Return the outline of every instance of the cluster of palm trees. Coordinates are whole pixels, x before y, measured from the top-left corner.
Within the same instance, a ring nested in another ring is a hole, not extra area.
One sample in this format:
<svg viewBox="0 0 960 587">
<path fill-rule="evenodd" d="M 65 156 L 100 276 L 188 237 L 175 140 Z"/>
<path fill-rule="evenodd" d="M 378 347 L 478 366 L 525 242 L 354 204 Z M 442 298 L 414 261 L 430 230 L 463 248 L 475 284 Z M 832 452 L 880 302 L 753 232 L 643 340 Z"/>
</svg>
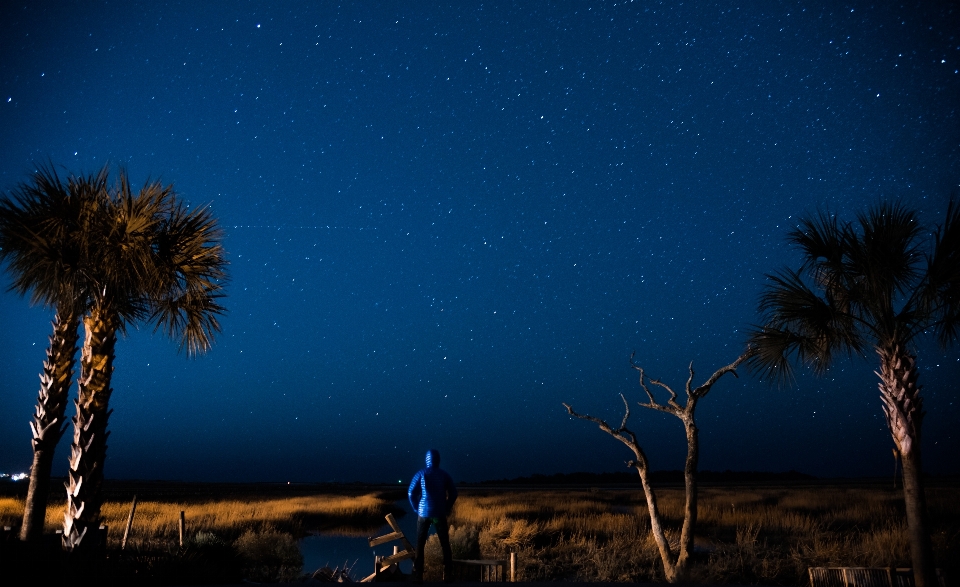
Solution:
<svg viewBox="0 0 960 587">
<path fill-rule="evenodd" d="M 893 441 L 902 458 L 904 495 L 916 587 L 933 587 L 937 582 L 926 516 L 921 465 L 921 427 L 923 415 L 914 343 L 920 335 L 930 332 L 944 348 L 957 342 L 960 325 L 960 207 L 951 200 L 944 223 L 933 229 L 923 228 L 915 212 L 900 204 L 881 203 L 852 221 L 843 222 L 825 212 L 804 221 L 789 236 L 789 242 L 799 249 L 803 259 L 800 267 L 772 273 L 758 305 L 765 324 L 752 332 L 749 343 L 752 354 L 748 363 L 773 382 L 791 379 L 791 362 L 797 362 L 822 375 L 838 355 L 861 355 L 872 349 L 880 357 L 879 388 L 882 406 Z"/>
<path fill-rule="evenodd" d="M 84 537 L 99 526 L 104 461 L 107 447 L 110 387 L 117 334 L 132 325 L 151 324 L 177 340 L 190 355 L 208 350 L 219 327 L 218 319 L 226 276 L 222 234 L 209 208 L 190 209 L 169 186 L 150 181 L 135 194 L 123 170 L 114 183 L 109 180 L 109 170 L 61 179 L 51 164 L 40 168 L 31 179 L 0 198 L 0 262 L 5 262 L 13 279 L 12 290 L 56 311 L 50 343 L 41 376 L 41 387 L 32 425 L 34 454 L 20 539 L 33 542 L 42 535 L 54 451 L 67 428 L 65 415 L 76 364 L 80 322 L 84 327 L 72 441 L 68 463 L 67 498 L 62 540 L 64 549 L 72 551 L 84 543 Z"/>
</svg>

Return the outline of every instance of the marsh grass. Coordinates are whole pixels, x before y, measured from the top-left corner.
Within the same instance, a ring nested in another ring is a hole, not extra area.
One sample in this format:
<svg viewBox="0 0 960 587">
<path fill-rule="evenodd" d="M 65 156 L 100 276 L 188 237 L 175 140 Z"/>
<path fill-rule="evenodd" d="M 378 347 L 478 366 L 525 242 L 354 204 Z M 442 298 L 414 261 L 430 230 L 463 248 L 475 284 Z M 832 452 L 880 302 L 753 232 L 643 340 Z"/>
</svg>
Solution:
<svg viewBox="0 0 960 587">
<path fill-rule="evenodd" d="M 176 490 L 139 487 L 153 492 L 148 498 L 138 500 L 133 530 L 124 551 L 120 547 L 131 501 L 108 499 L 101 508 L 103 523 L 109 526 L 106 563 L 96 570 L 82 573 L 96 579 L 91 582 L 98 585 L 171 584 L 196 584 L 249 581 L 262 582 L 292 581 L 301 577 L 303 561 L 297 540 L 309 531 L 346 527 L 346 533 L 382 526 L 385 513 L 396 512 L 395 495 L 387 492 L 350 493 L 339 494 L 327 491 L 308 495 L 277 496 L 276 489 L 265 488 L 260 496 L 247 490 L 247 495 L 219 499 L 205 487 L 202 495 L 187 485 Z M 57 555 L 59 548 L 50 548 L 27 555 L 47 557 L 41 566 L 48 569 L 50 583 L 71 575 L 70 563 Z M 22 499 L 0 497 L 0 524 L 18 525 L 23 511 Z M 52 535 L 62 524 L 63 501 L 50 501 L 47 510 L 45 532 Z M 11 564 L 24 566 L 24 570 L 37 567 L 36 561 L 16 555 L 19 541 L 0 551 L 0 559 L 12 559 Z M 179 511 L 185 511 L 186 531 L 183 547 L 179 543 Z"/>
<path fill-rule="evenodd" d="M 383 516 L 394 509 L 393 500 L 378 492 L 357 495 L 320 495 L 265 499 L 183 500 L 174 501 L 144 500 L 138 502 L 133 529 L 127 547 L 147 547 L 173 543 L 179 539 L 179 513 L 184 510 L 188 537 L 206 532 L 232 542 L 248 531 L 264 533 L 279 531 L 299 537 L 308 531 L 334 529 L 342 526 L 345 534 L 363 527 L 379 527 L 383 522 Z M 119 548 L 130 507 L 130 501 L 106 501 L 101 508 L 103 523 L 110 528 L 108 535 L 108 548 Z M 0 498 L 0 525 L 18 525 L 22 516 L 23 500 L 14 498 Z M 45 533 L 53 533 L 62 526 L 64 502 L 53 501 L 48 505 L 45 522 Z"/>
<path fill-rule="evenodd" d="M 794 585 L 805 584 L 808 566 L 911 566 L 901 493 L 879 488 L 833 487 L 761 488 L 705 487 L 701 491 L 693 580 L 705 583 L 752 583 Z M 649 521 L 642 491 L 623 490 L 477 491 L 463 491 L 451 519 L 452 524 L 479 527 L 478 540 L 483 558 L 506 558 L 512 550 L 520 553 L 520 579 L 531 581 L 556 580 L 603 581 L 663 581 L 658 552 L 649 532 Z M 936 487 L 926 490 L 938 564 L 952 577 L 958 572 L 955 561 L 960 559 L 960 488 Z M 683 489 L 658 489 L 658 500 L 672 546 L 676 548 L 682 515 Z"/>
<path fill-rule="evenodd" d="M 808 566 L 910 566 L 902 493 L 885 488 L 842 486 L 774 487 L 707 487 L 701 487 L 692 581 L 696 582 L 777 585 L 805 585 Z M 519 552 L 519 581 L 563 580 L 628 582 L 664 581 L 659 556 L 650 532 L 645 499 L 640 489 L 542 490 L 463 489 L 451 517 L 451 541 L 456 558 L 506 559 L 511 551 Z M 246 577 L 290 579 L 298 573 L 296 538 L 316 529 L 349 535 L 372 535 L 399 496 L 389 492 L 327 493 L 314 495 L 243 497 L 219 499 L 212 495 L 187 499 L 172 497 L 141 500 L 127 552 L 143 553 L 141 567 L 169 574 L 171 563 L 196 567 L 202 563 L 218 572 L 225 564 L 241 565 Z M 960 576 L 960 486 L 928 487 L 927 500 L 937 564 L 951 577 Z M 676 548 L 682 515 L 683 490 L 679 488 L 660 488 L 657 495 L 670 543 Z M 105 502 L 102 515 L 110 528 L 108 548 L 118 549 L 130 504 L 128 500 Z M 22 515 L 23 500 L 0 497 L 0 524 L 17 525 Z M 179 511 L 186 511 L 188 545 L 175 555 L 155 557 L 155 552 L 176 550 Z M 434 536 L 425 551 L 427 579 L 440 572 L 441 556 Z M 60 526 L 63 502 L 48 507 L 46 531 L 51 533 Z M 203 562 L 226 545 L 242 558 L 235 564 L 224 552 L 219 560 Z"/>
</svg>

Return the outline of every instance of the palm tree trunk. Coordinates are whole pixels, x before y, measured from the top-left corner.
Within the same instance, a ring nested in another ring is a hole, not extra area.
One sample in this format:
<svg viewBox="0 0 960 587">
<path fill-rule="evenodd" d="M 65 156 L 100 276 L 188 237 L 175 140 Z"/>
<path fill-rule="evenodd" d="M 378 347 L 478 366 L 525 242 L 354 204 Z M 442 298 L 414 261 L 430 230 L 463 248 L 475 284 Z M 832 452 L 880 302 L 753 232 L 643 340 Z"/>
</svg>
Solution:
<svg viewBox="0 0 960 587">
<path fill-rule="evenodd" d="M 81 373 L 78 382 L 78 398 L 76 402 L 76 415 L 73 420 L 74 432 L 70 458 L 66 508 L 64 516 L 63 539 L 63 550 L 72 551 L 79 546 L 88 532 L 98 532 L 102 502 L 101 489 L 103 477 L 103 464 L 106 456 L 107 422 L 110 412 L 108 408 L 111 392 L 110 383 L 112 375 L 118 317 L 109 308 L 100 305 L 93 308 L 88 316 L 84 317 L 85 339 L 81 357 Z"/>
<path fill-rule="evenodd" d="M 56 448 L 66 428 L 64 424 L 68 394 L 73 377 L 78 336 L 78 315 L 67 310 L 58 313 L 53 320 L 53 333 L 49 339 L 50 344 L 41 376 L 41 385 L 33 419 L 30 423 L 33 435 L 32 446 L 34 452 L 20 536 L 21 541 L 36 541 L 42 536 L 45 518 L 53 457 Z"/>
<path fill-rule="evenodd" d="M 915 587 L 936 587 L 938 583 L 936 576 L 931 542 L 927 522 L 925 498 L 922 482 L 922 474 L 920 453 L 919 449 L 914 449 L 909 455 L 905 455 L 902 462 L 904 482 L 904 497 L 915 583 Z"/>
<path fill-rule="evenodd" d="M 915 358 L 905 351 L 902 345 L 895 343 L 878 351 L 881 357 L 880 388 L 883 407 L 894 442 L 901 455 L 903 471 L 905 505 L 915 583 L 915 587 L 937 587 L 932 548 L 927 523 L 925 499 L 922 478 L 921 443 L 922 401 L 917 383 L 918 375 Z"/>
</svg>

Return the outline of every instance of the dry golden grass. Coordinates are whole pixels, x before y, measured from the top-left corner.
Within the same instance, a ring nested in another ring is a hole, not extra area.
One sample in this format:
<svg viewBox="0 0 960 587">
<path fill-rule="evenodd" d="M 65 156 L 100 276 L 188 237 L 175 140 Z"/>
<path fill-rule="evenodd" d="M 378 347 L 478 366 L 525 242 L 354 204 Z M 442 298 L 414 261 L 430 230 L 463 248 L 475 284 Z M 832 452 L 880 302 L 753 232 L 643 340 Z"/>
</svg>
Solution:
<svg viewBox="0 0 960 587">
<path fill-rule="evenodd" d="M 384 515 L 392 509 L 393 501 L 376 492 L 358 496 L 342 495 L 322 495 L 267 499 L 237 499 L 181 502 L 167 501 L 138 501 L 130 544 L 135 545 L 175 541 L 179 535 L 179 513 L 184 510 L 188 533 L 208 532 L 233 540 L 246 531 L 266 531 L 277 529 L 296 534 L 321 527 L 332 528 L 342 525 L 381 524 Z M 130 509 L 130 502 L 107 501 L 101 507 L 102 522 L 109 527 L 109 546 L 119 546 Z M 15 498 L 0 498 L 0 523 L 7 525 L 19 524 L 23 509 L 23 501 Z M 51 533 L 62 527 L 64 501 L 48 503 L 45 524 L 45 532 Z"/>
<path fill-rule="evenodd" d="M 910 566 L 901 492 L 877 487 L 818 486 L 789 488 L 702 487 L 701 492 L 693 578 L 696 582 L 779 585 L 805 585 L 808 566 Z M 645 499 L 641 490 L 607 489 L 585 490 L 489 490 L 464 488 L 451 517 L 451 539 L 457 552 L 469 557 L 504 558 L 512 551 L 519 552 L 521 580 L 636 581 L 663 581 L 659 555 L 651 537 Z M 285 534 L 292 538 L 305 530 L 341 528 L 343 533 L 364 535 L 378 525 L 400 495 L 377 492 L 353 495 L 330 494 L 251 498 L 158 498 L 139 501 L 131 546 L 149 548 L 176 543 L 180 510 L 185 511 L 189 537 L 210 533 L 232 543 L 242 536 Z M 926 491 L 937 563 L 951 576 L 960 576 L 960 487 L 931 487 Z M 667 487 L 656 492 L 669 539 L 676 546 L 682 514 L 683 490 Z M 102 510 L 112 547 L 119 546 L 130 505 L 128 501 L 106 501 Z M 22 514 L 22 500 L 0 497 L 0 524 L 17 525 Z M 51 532 L 60 526 L 63 502 L 49 506 L 46 531 Z M 427 548 L 428 561 L 440 555 Z"/>
<path fill-rule="evenodd" d="M 701 487 L 694 580 L 710 583 L 804 584 L 808 566 L 910 566 L 901 492 L 877 488 L 833 487 L 767 488 Z M 463 491 L 450 522 L 479 529 L 479 545 L 484 558 L 502 558 L 514 550 L 521 554 L 521 576 L 524 580 L 641 581 L 663 580 L 657 549 L 650 536 L 646 502 L 641 490 Z M 926 491 L 938 564 L 951 574 L 960 556 L 960 487 L 934 487 Z M 683 492 L 680 488 L 658 490 L 658 503 L 668 526 L 668 537 L 676 547 L 682 514 Z"/>
</svg>

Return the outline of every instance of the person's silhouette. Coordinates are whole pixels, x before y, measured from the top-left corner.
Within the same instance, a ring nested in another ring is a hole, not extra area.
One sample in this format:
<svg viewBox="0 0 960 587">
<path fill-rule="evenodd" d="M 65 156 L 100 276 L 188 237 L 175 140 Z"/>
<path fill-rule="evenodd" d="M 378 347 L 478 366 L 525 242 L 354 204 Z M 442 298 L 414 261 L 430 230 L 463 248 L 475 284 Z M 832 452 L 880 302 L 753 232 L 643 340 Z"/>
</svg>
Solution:
<svg viewBox="0 0 960 587">
<path fill-rule="evenodd" d="M 452 554 L 449 541 L 447 517 L 450 513 L 458 494 L 451 477 L 439 467 L 440 456 L 438 451 L 431 449 L 426 452 L 426 467 L 415 474 L 408 488 L 408 498 L 411 505 L 418 515 L 416 557 L 414 563 L 412 581 L 422 583 L 424 559 L 424 550 L 430 526 L 434 526 L 443 552 L 444 582 L 452 582 Z"/>
</svg>

